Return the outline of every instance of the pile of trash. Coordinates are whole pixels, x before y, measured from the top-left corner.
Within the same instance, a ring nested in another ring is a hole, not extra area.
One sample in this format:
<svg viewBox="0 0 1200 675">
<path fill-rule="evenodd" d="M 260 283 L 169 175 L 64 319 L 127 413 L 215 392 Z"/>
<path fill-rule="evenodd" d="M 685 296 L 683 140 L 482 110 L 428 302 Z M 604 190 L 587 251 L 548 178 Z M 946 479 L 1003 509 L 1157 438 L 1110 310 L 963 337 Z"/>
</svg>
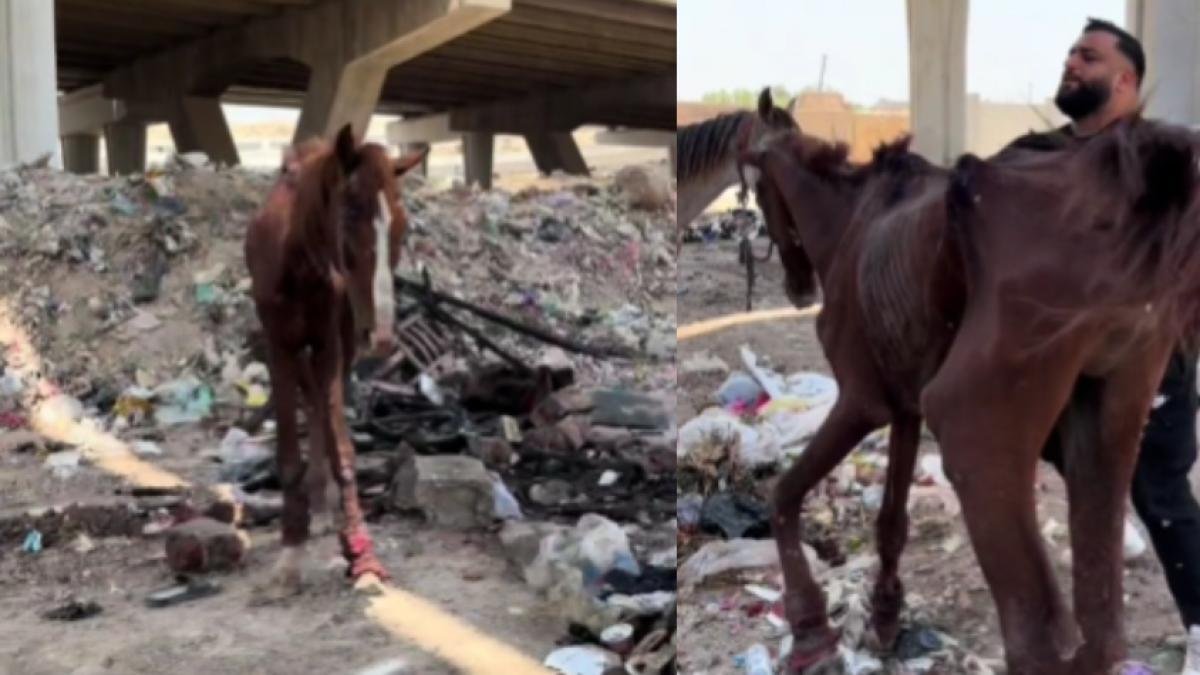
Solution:
<svg viewBox="0 0 1200 675">
<path fill-rule="evenodd" d="M 397 332 L 403 348 L 389 359 L 361 359 L 347 388 L 347 413 L 356 446 L 359 494 L 370 518 L 389 513 L 420 516 L 435 528 L 498 530 L 516 572 L 562 612 L 564 639 L 546 663 L 570 662 L 581 651 L 635 665 L 645 674 L 674 672 L 675 561 L 675 277 L 673 204 L 661 204 L 660 184 L 626 168 L 617 178 L 567 179 L 513 193 L 453 187 L 440 190 L 407 176 L 404 193 L 411 224 L 397 278 Z M 0 426 L 11 429 L 41 428 L 46 421 L 82 422 L 125 439 L 137 454 L 153 459 L 179 430 L 200 425 L 215 434 L 198 479 L 230 487 L 216 503 L 191 505 L 199 493 L 161 494 L 145 533 L 166 533 L 167 563 L 178 573 L 204 573 L 214 560 L 241 560 L 235 529 L 276 524 L 282 504 L 275 458 L 271 387 L 242 253 L 243 234 L 273 179 L 270 173 L 212 167 L 201 158 L 182 156 L 144 174 L 125 177 L 77 176 L 34 165 L 0 171 L 0 325 L 14 325 L 29 341 L 6 338 L 0 361 Z M 42 456 L 50 476 L 67 479 L 91 460 L 76 448 L 56 446 Z"/>
<path fill-rule="evenodd" d="M 717 241 L 738 239 L 747 235 L 753 238 L 765 239 L 769 237 L 762 215 L 755 209 L 735 208 L 727 211 L 711 211 L 700 215 L 684 228 L 683 239 L 684 243 L 709 243 Z"/>
<path fill-rule="evenodd" d="M 213 409 L 261 406 L 267 399 L 263 351 L 242 252 L 243 233 L 273 181 L 273 173 L 240 168 L 213 168 L 202 156 L 187 153 L 145 173 L 121 177 L 65 174 L 42 165 L 25 165 L 0 172 L 0 312 L 28 332 L 44 378 L 91 410 L 136 425 L 138 414 L 166 424 L 208 416 Z M 673 381 L 675 268 L 674 248 L 667 243 L 674 226 L 671 208 L 632 207 L 633 198 L 611 178 L 563 180 L 555 189 L 529 189 L 514 193 L 454 187 L 438 191 L 409 176 L 404 193 L 412 222 L 398 274 L 419 281 L 428 273 L 433 289 L 578 341 L 656 357 L 658 365 L 571 354 L 581 382 L 665 385 Z M 499 339 L 510 353 L 532 360 L 542 345 L 503 333 Z M 12 389 L 0 383 L 0 400 Z"/>
<path fill-rule="evenodd" d="M 539 365 L 532 374 L 502 367 L 432 378 L 417 376 L 415 383 L 372 381 L 359 388 L 351 425 L 358 450 L 356 473 L 362 503 L 369 514 L 391 513 L 417 516 L 441 529 L 499 529 L 499 538 L 514 569 L 562 618 L 568 645 L 550 654 L 546 661 L 568 673 L 603 672 L 587 668 L 625 664 L 648 674 L 669 673 L 673 663 L 676 572 L 674 425 L 672 393 L 649 394 L 576 385 L 570 369 Z M 278 476 L 266 440 L 234 427 L 210 455 L 218 464 L 221 479 L 232 482 L 239 526 L 267 525 L 279 517 L 282 505 Z M 562 360 L 550 353 L 540 364 Z"/>
<path fill-rule="evenodd" d="M 776 479 L 800 456 L 829 413 L 839 393 L 836 381 L 820 373 L 802 372 L 786 376 L 767 367 L 748 345 L 740 346 L 741 369 L 733 370 L 719 357 L 703 352 L 692 354 L 679 365 L 682 373 L 726 378 L 711 396 L 712 405 L 680 426 L 677 450 L 679 493 L 677 505 L 681 563 L 679 577 L 688 621 L 716 621 L 745 640 L 732 664 L 745 673 L 768 673 L 791 652 L 791 639 L 782 607 L 783 580 L 767 502 Z M 872 535 L 883 502 L 888 462 L 888 427 L 869 435 L 813 492 L 803 507 L 803 546 L 815 579 L 825 593 L 830 619 L 841 632 L 840 653 L 845 672 L 862 675 L 885 672 L 926 673 L 992 673 L 1003 663 L 972 652 L 962 627 L 946 623 L 946 605 L 963 606 L 963 598 L 942 593 L 927 596 L 910 589 L 901 618 L 901 632 L 893 652 L 883 656 L 872 644 L 869 603 L 879 563 Z M 965 553 L 969 544 L 959 525 L 960 504 L 943 470 L 941 454 L 927 447 L 919 456 L 909 494 L 910 540 L 944 557 Z M 1066 525 L 1046 517 L 1041 534 L 1065 555 Z M 1127 561 L 1143 555 L 1147 546 L 1133 525 L 1126 525 L 1124 553 Z M 987 595 L 981 577 L 974 591 Z M 704 657 L 687 665 L 703 667 Z"/>
<path fill-rule="evenodd" d="M 700 603 L 705 614 L 721 616 L 746 630 L 748 642 L 734 660 L 743 672 L 768 673 L 791 652 L 791 638 L 784 616 L 779 558 L 769 519 L 769 486 L 797 458 L 828 415 L 839 393 L 834 379 L 809 371 L 785 376 L 765 366 L 747 344 L 740 348 L 742 370 L 731 371 L 712 397 L 713 406 L 681 425 L 677 450 L 680 489 L 677 507 L 681 554 L 680 585 L 688 604 Z M 869 598 L 878 561 L 869 534 L 882 501 L 887 462 L 887 429 L 870 435 L 816 492 L 820 495 L 807 503 L 804 515 L 804 549 L 815 576 L 826 594 L 830 617 L 843 634 L 840 649 L 846 672 L 860 674 L 885 672 L 885 664 L 869 646 Z M 920 597 L 910 592 L 893 661 L 899 661 L 903 672 L 987 673 L 998 664 L 975 656 L 938 625 Z M 922 456 L 913 489 L 915 514 L 944 522 L 957 514 L 957 503 L 941 468 L 938 454 Z M 696 354 L 680 365 L 684 372 L 718 374 L 730 370 L 722 360 L 707 354 Z M 731 578 L 741 579 L 732 589 L 725 583 L 714 597 L 710 580 Z M 960 537 L 950 537 L 944 544 L 953 550 L 966 545 Z"/>
</svg>

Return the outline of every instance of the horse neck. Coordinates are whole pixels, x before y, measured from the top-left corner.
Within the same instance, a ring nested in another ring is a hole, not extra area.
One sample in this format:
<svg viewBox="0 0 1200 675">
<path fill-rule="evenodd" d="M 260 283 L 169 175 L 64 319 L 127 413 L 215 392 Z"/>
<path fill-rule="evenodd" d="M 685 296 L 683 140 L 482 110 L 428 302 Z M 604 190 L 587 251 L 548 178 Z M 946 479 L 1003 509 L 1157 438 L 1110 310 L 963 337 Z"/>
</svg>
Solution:
<svg viewBox="0 0 1200 675">
<path fill-rule="evenodd" d="M 788 206 L 791 213 L 793 226 L 797 229 L 801 244 L 821 282 L 825 283 L 827 273 L 838 250 L 838 244 L 846 228 L 856 193 L 851 192 L 849 188 L 840 188 L 822 183 L 819 187 L 799 192 Z"/>
<path fill-rule="evenodd" d="M 734 158 L 729 157 L 711 170 L 684 180 L 679 181 L 677 193 L 677 221 L 682 226 L 689 224 L 697 217 L 728 188 L 738 183 L 738 177 Z"/>
</svg>

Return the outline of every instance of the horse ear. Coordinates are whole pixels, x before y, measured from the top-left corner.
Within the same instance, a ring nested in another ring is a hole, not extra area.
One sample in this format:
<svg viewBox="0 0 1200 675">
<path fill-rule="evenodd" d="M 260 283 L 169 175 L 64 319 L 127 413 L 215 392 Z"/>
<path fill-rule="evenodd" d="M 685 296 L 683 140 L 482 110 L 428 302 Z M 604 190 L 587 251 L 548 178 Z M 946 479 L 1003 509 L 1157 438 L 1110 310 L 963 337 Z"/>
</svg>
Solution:
<svg viewBox="0 0 1200 675">
<path fill-rule="evenodd" d="M 336 141 L 336 155 L 342 169 L 345 174 L 350 174 L 356 169 L 359 163 L 360 159 L 352 129 L 351 124 L 347 124 L 342 127 L 337 136 Z"/>
<path fill-rule="evenodd" d="M 760 118 L 767 119 L 773 107 L 773 102 L 769 86 L 763 88 L 758 99 L 758 111 Z"/>
<path fill-rule="evenodd" d="M 410 153 L 399 158 L 394 162 L 394 172 L 395 176 L 400 176 L 410 170 L 425 159 L 429 152 L 429 147 L 425 147 L 415 152 Z"/>
</svg>

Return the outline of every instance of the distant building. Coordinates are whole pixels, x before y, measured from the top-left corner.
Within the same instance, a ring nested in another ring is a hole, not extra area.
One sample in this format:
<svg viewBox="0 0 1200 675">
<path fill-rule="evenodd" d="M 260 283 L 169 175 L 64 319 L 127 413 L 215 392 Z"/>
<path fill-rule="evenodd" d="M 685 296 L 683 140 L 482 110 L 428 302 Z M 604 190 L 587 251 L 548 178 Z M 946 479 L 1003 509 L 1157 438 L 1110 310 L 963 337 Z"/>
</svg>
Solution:
<svg viewBox="0 0 1200 675">
<path fill-rule="evenodd" d="M 846 143 L 851 149 L 851 160 L 862 161 L 869 159 L 874 148 L 910 132 L 911 127 L 907 101 L 881 100 L 869 108 L 855 108 L 838 91 L 810 91 L 799 94 L 788 110 L 806 132 L 826 140 Z M 969 94 L 967 103 L 966 119 L 966 150 L 984 156 L 990 155 L 1018 136 L 1031 131 L 1044 130 L 1062 125 L 1066 120 L 1050 101 L 1036 104 L 1003 103 L 987 101 L 975 94 Z M 696 123 L 723 113 L 738 110 L 738 106 L 680 102 L 677 106 L 677 120 L 680 125 Z"/>
</svg>

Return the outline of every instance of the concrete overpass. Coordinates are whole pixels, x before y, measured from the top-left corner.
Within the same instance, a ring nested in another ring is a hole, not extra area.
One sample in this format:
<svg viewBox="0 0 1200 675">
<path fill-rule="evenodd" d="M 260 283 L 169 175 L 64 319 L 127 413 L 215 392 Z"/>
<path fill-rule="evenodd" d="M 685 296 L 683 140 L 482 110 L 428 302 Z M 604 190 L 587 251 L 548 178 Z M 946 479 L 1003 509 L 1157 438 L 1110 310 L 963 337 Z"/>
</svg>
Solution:
<svg viewBox="0 0 1200 675">
<path fill-rule="evenodd" d="M 237 150 L 220 106 L 221 102 L 300 107 L 296 138 L 329 133 L 348 122 L 361 134 L 375 111 L 404 116 L 392 135 L 405 144 L 429 143 L 450 135 L 464 139 L 468 180 L 490 183 L 493 134 L 512 133 L 524 136 L 541 170 L 587 171 L 569 132 L 582 124 L 601 124 L 635 130 L 674 130 L 675 0 L 99 0 L 0 0 L 0 49 L 0 165 L 52 154 L 71 171 L 97 171 L 100 139 L 105 140 L 111 171 L 128 172 L 144 169 L 146 124 L 165 121 L 180 152 L 198 150 L 223 163 L 238 163 Z"/>
</svg>

